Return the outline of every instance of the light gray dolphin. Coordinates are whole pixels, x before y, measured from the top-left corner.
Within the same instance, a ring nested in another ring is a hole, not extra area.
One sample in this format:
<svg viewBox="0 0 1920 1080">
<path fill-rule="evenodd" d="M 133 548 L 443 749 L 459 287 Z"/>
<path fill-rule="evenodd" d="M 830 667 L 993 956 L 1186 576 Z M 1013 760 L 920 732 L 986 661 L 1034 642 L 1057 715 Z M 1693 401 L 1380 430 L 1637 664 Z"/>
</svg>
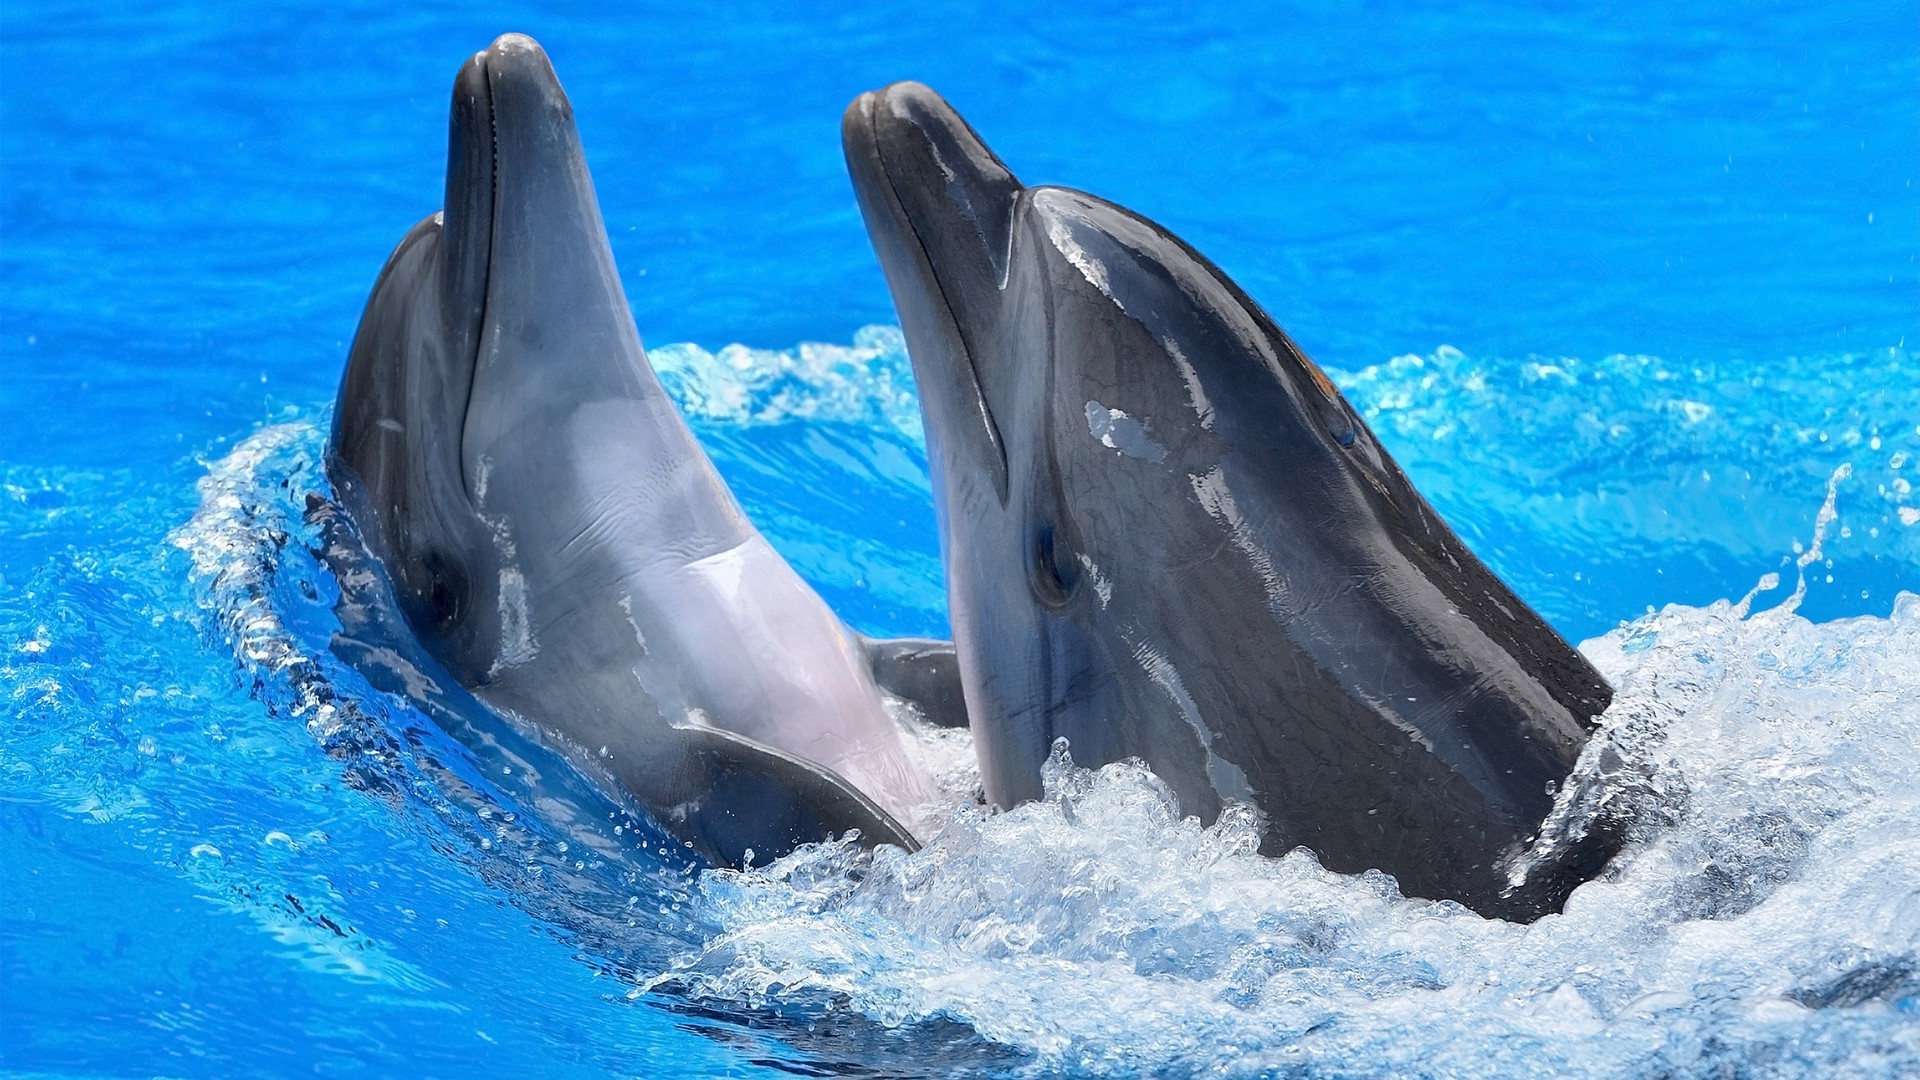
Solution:
<svg viewBox="0 0 1920 1080">
<path fill-rule="evenodd" d="M 1004 808 L 1041 794 L 1041 765 L 1060 736 L 1081 765 L 1143 758 L 1191 813 L 1212 821 L 1227 798 L 1254 802 L 1266 815 L 1265 852 L 1309 847 L 1334 871 L 1386 870 L 1409 895 L 1455 899 L 1483 913 L 1526 919 L 1559 907 L 1568 891 L 1604 863 L 1614 841 L 1597 835 L 1518 884 L 1508 868 L 1543 820 L 1612 693 L 1597 671 L 1476 558 L 1416 492 L 1352 407 L 1261 309 L 1214 265 L 1159 226 L 1114 204 L 1062 187 L 1024 187 L 947 104 L 924 86 L 906 82 L 859 97 L 844 115 L 843 140 L 852 180 L 903 325 L 925 418 L 958 661 L 988 799 Z"/>
<path fill-rule="evenodd" d="M 912 696 L 914 679 L 927 683 L 930 711 L 940 713 L 939 672 L 953 663 L 937 642 L 867 643 L 847 629 L 747 520 L 656 378 L 645 356 L 615 269 L 570 106 L 543 51 L 528 37 L 507 34 L 463 65 L 454 88 L 444 211 L 417 224 L 392 255 L 370 296 L 340 388 L 327 467 L 341 502 L 388 577 L 405 623 L 437 663 L 487 707 L 545 733 L 592 773 L 611 777 L 665 828 L 717 863 L 768 860 L 799 844 L 858 827 L 868 841 L 914 845 L 909 826 L 937 793 L 909 752 L 871 671 L 876 662 Z"/>
</svg>

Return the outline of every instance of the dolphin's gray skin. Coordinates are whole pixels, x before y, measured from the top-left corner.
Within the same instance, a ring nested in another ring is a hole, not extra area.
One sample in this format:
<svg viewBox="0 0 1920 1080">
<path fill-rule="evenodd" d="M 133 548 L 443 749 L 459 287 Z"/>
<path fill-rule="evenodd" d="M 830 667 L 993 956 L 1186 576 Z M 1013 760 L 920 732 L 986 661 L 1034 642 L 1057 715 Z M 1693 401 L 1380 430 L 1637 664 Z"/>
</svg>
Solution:
<svg viewBox="0 0 1920 1080">
<path fill-rule="evenodd" d="M 1023 187 L 948 104 L 924 86 L 904 82 L 860 97 L 844 115 L 843 141 L 854 186 L 902 322 L 924 410 L 958 659 L 988 799 L 1005 807 L 1040 795 L 1041 765 L 1059 736 L 1083 765 L 1140 757 L 1174 790 L 1184 810 L 1211 821 L 1226 799 L 1253 800 L 1266 815 L 1265 852 L 1308 846 L 1334 871 L 1386 870 L 1409 895 L 1456 899 L 1483 913 L 1525 919 L 1553 909 L 1608 856 L 1602 838 L 1516 889 L 1503 868 L 1540 825 L 1612 692 L 1595 670 L 1470 553 L 1417 493 L 1341 395 L 1262 310 L 1213 265 L 1158 225 L 1076 190 Z"/>
<path fill-rule="evenodd" d="M 774 858 L 797 844 L 858 827 L 866 839 L 914 846 L 906 823 L 936 797 L 931 779 L 909 756 L 868 666 L 867 644 L 848 631 L 748 522 L 654 377 L 620 286 L 568 102 L 545 55 L 530 38 L 508 34 L 464 64 L 454 87 L 445 210 L 416 225 L 391 257 L 367 305 L 339 393 L 327 471 L 370 552 L 385 567 L 404 621 L 435 661 L 488 707 L 548 732 L 593 772 L 610 775 L 671 832 L 720 864 Z"/>
</svg>

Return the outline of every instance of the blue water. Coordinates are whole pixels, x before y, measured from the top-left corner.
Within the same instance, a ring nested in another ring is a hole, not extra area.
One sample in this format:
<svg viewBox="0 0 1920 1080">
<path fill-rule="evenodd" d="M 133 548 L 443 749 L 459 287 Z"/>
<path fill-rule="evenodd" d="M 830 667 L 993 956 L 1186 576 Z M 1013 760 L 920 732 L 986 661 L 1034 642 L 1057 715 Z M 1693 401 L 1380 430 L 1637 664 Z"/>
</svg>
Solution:
<svg viewBox="0 0 1920 1080">
<path fill-rule="evenodd" d="M 0 22 L 0 784 L 0 1068 L 30 1074 L 678 1075 L 800 1070 L 1508 1075 L 1903 1075 L 1920 1066 L 1920 601 L 1920 407 L 1920 65 L 1909 6 L 1881 4 L 1174 6 L 1115 14 L 1030 5 L 570 9 L 461 5 L 89 6 L 8 1 Z M 1594 758 L 1579 790 L 1632 801 L 1639 832 L 1612 875 L 1577 892 L 1565 915 L 1523 930 L 1397 896 L 1389 882 L 1249 855 L 1245 821 L 1203 830 L 1172 817 L 1150 777 L 1057 768 L 1049 802 L 988 819 L 963 813 L 917 857 L 809 851 L 763 875 L 696 874 L 608 839 L 633 825 L 526 747 L 469 752 L 329 659 L 327 579 L 303 516 L 346 343 L 385 252 L 439 198 L 448 89 L 459 60 L 509 28 L 541 39 L 572 96 L 637 324 L 717 462 L 763 529 L 853 625 L 875 634 L 942 632 L 944 609 L 912 383 L 838 155 L 838 113 L 857 91 L 912 76 L 943 91 L 1026 180 L 1083 186 L 1160 219 L 1223 265 L 1325 365 L 1455 529 L 1609 674 L 1620 694 L 1602 740 L 1646 779 L 1623 785 Z"/>
</svg>

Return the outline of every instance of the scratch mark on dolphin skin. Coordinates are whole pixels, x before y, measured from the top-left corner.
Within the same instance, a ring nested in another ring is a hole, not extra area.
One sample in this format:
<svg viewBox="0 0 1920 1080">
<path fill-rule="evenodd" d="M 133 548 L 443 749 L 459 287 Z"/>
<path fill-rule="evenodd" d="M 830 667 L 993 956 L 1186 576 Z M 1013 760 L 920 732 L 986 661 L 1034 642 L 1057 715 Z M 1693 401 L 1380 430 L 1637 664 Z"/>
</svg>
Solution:
<svg viewBox="0 0 1920 1080">
<path fill-rule="evenodd" d="M 1156 464 L 1163 462 L 1167 456 L 1167 450 L 1150 437 L 1144 424 L 1118 409 L 1107 408 L 1096 400 L 1089 400 L 1084 407 L 1089 433 L 1103 445 L 1117 450 L 1126 456 Z"/>
<path fill-rule="evenodd" d="M 1106 267 L 1099 261 L 1091 256 L 1080 246 L 1065 222 L 1056 219 L 1048 223 L 1048 238 L 1067 260 L 1082 273 L 1086 280 L 1124 312 L 1126 308 L 1112 292 Z"/>
<path fill-rule="evenodd" d="M 1190 474 L 1193 489 L 1203 508 L 1216 520 L 1227 527 L 1235 545 L 1252 564 L 1266 592 L 1269 610 L 1282 625 L 1290 624 L 1297 614 L 1286 584 L 1280 577 L 1269 553 L 1264 550 L 1253 535 L 1227 486 L 1220 468 L 1216 467 L 1203 474 Z"/>
<path fill-rule="evenodd" d="M 1212 430 L 1214 422 L 1214 411 L 1206 395 L 1196 370 L 1174 339 L 1169 336 L 1161 341 L 1176 365 L 1188 392 L 1190 404 L 1203 430 Z"/>
<path fill-rule="evenodd" d="M 635 635 L 635 640 L 644 656 L 647 652 L 647 645 L 645 637 L 634 616 L 632 608 L 632 595 L 623 593 L 619 600 L 619 605 Z"/>
<path fill-rule="evenodd" d="M 1103 609 L 1110 605 L 1113 589 L 1111 581 L 1104 576 L 1097 565 L 1085 553 L 1077 553 L 1078 559 L 1094 587 Z"/>
<path fill-rule="evenodd" d="M 478 457 L 476 464 L 474 482 L 474 501 L 484 507 L 493 463 L 490 455 L 483 454 Z"/>
<path fill-rule="evenodd" d="M 1144 642 L 1133 645 L 1135 658 L 1152 681 L 1168 694 L 1189 726 L 1194 730 L 1197 739 L 1206 756 L 1206 773 L 1218 793 L 1224 798 L 1235 798 L 1252 801 L 1252 789 L 1243 769 L 1215 753 L 1213 746 L 1213 733 L 1206 725 L 1198 707 L 1173 664 L 1162 654 Z"/>
<path fill-rule="evenodd" d="M 538 646 L 533 636 L 528 606 L 528 591 L 525 577 L 517 567 L 507 566 L 499 571 L 499 611 L 501 623 L 501 651 L 492 673 L 522 665 L 534 659 L 538 652 Z"/>
</svg>

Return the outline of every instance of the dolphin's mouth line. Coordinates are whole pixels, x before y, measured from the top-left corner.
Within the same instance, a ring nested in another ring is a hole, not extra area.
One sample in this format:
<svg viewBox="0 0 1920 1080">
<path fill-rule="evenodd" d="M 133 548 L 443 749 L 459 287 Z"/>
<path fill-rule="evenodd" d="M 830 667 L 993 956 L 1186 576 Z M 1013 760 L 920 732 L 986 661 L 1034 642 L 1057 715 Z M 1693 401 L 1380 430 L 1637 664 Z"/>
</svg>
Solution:
<svg viewBox="0 0 1920 1080">
<path fill-rule="evenodd" d="M 491 71 L 486 82 L 489 137 L 488 180 L 489 192 L 489 211 L 486 235 L 488 250 L 485 262 L 486 278 L 481 291 L 480 318 L 475 336 L 473 361 L 477 371 L 484 333 L 490 313 L 494 242 L 498 232 L 500 211 L 500 149 L 497 114 L 494 104 Z"/>
<path fill-rule="evenodd" d="M 983 413 L 987 412 L 977 366 L 973 360 L 971 344 L 966 340 L 939 268 L 932 257 L 930 248 L 915 216 L 908 211 L 900 194 L 900 189 L 886 155 L 880 151 L 874 116 L 869 111 L 868 120 L 871 146 L 887 184 L 889 198 L 913 236 L 919 252 L 929 268 L 935 289 L 940 295 L 943 310 L 960 343 L 971 381 L 980 400 Z"/>
<path fill-rule="evenodd" d="M 468 358 L 468 382 L 461 420 L 461 458 L 466 458 L 465 438 L 467 417 L 471 415 L 479 379 L 479 366 L 485 347 L 485 335 L 490 317 L 494 251 L 500 216 L 500 151 L 497 114 L 494 103 L 492 74 L 487 61 L 483 59 L 481 84 L 484 95 L 489 139 L 487 163 L 488 213 L 485 228 L 486 255 L 481 262 L 484 277 L 480 284 L 478 314 L 473 326 L 470 354 Z M 475 486 L 464 467 L 460 470 L 463 487 L 471 504 L 478 507 L 481 501 L 476 495 Z"/>
<path fill-rule="evenodd" d="M 978 414 L 987 431 L 988 440 L 999 459 L 1000 495 L 1003 503 L 1007 496 L 1006 478 L 1008 466 L 1004 444 L 986 394 L 972 345 L 961 323 L 931 249 L 914 215 L 908 211 L 886 154 L 881 151 L 878 132 L 877 99 L 871 99 L 865 115 L 868 149 L 878 164 L 886 186 L 888 200 L 912 236 L 923 261 L 928 268 L 934 289 L 939 295 L 942 309 L 960 350 Z M 1002 273 L 999 280 L 1004 288 L 1006 275 Z"/>
</svg>

